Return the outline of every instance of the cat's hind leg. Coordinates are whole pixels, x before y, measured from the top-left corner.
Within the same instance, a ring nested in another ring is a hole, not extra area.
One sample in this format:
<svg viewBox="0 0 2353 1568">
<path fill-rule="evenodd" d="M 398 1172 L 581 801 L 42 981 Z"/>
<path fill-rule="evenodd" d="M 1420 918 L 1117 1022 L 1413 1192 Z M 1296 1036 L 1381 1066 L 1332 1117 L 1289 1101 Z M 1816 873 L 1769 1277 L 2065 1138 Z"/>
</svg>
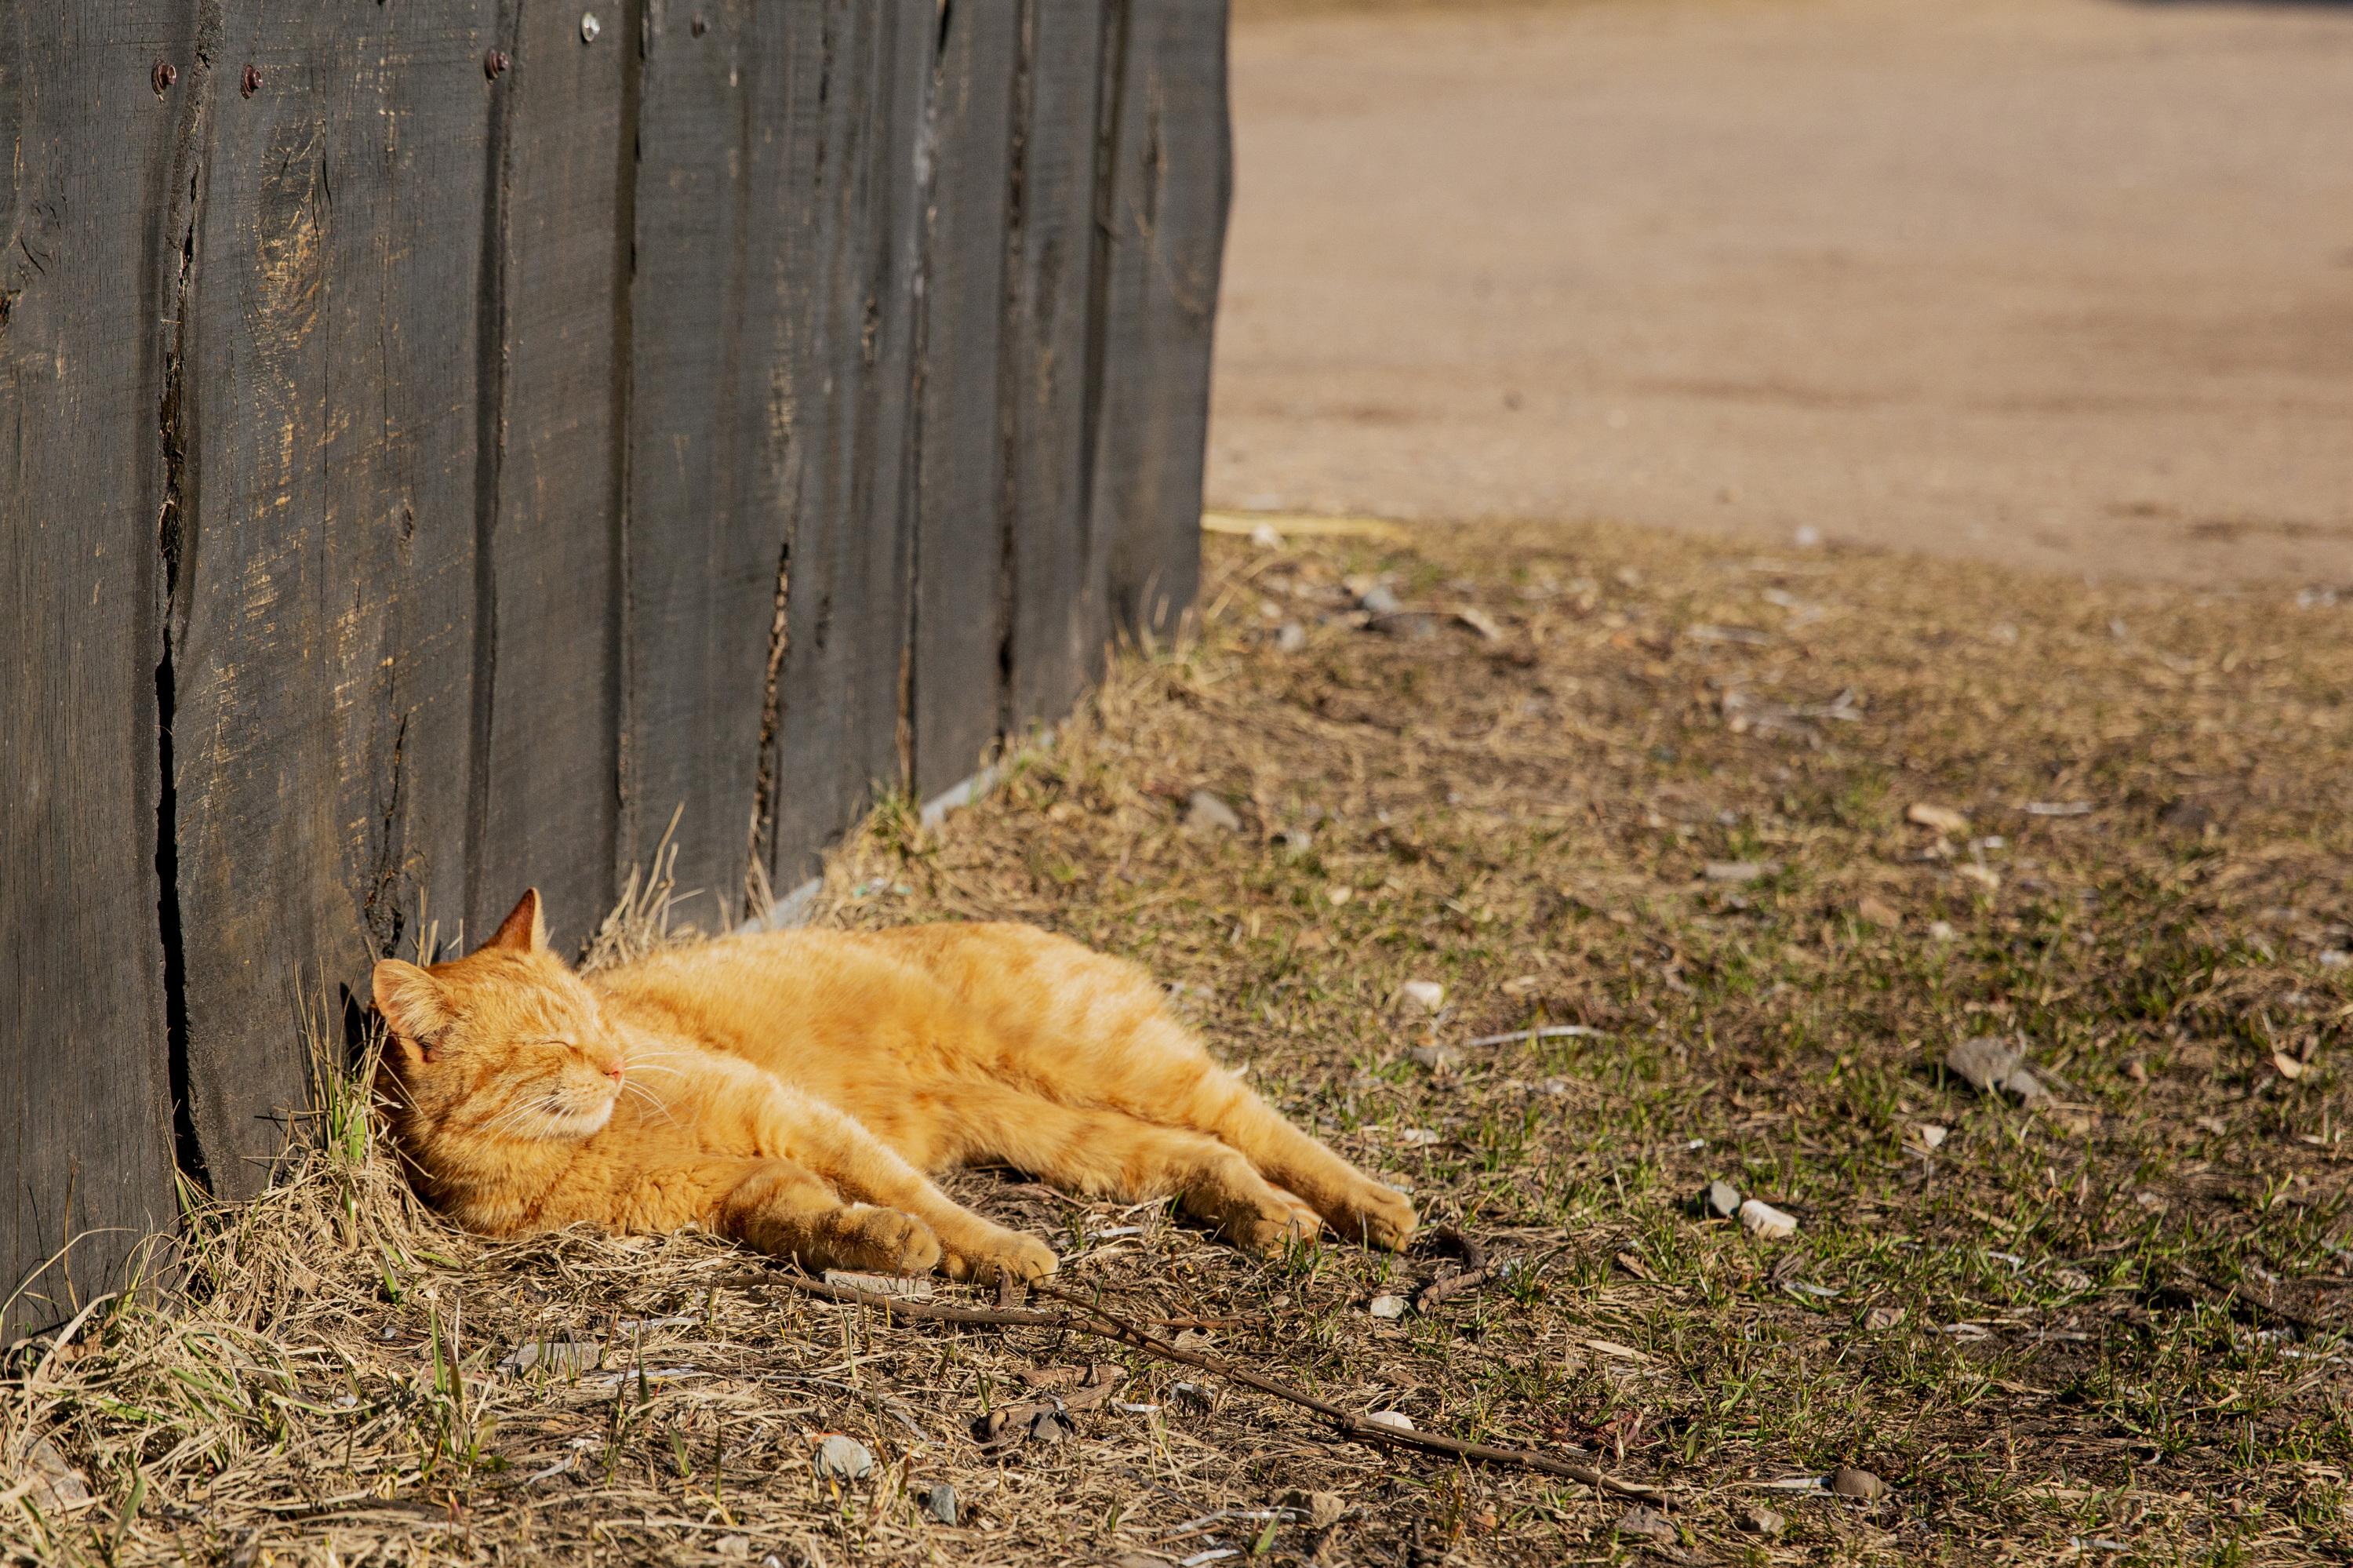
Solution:
<svg viewBox="0 0 2353 1568">
<path fill-rule="evenodd" d="M 1397 1250 L 1408 1245 L 1418 1224 L 1416 1211 L 1403 1193 L 1357 1170 L 1271 1107 L 1236 1074 L 1218 1065 L 1190 1031 L 1166 1011 L 1155 986 L 1137 973 L 1143 994 L 1133 994 L 1126 1010 L 1101 1009 L 1110 1028 L 1074 1057 L 1085 1075 L 1072 1084 L 1076 1093 L 1158 1124 L 1208 1136 L 1240 1153 L 1267 1182 L 1303 1201 L 1345 1239 Z"/>
<path fill-rule="evenodd" d="M 1271 1181 L 1303 1199 L 1345 1239 L 1393 1250 L 1405 1248 L 1418 1228 L 1418 1215 L 1410 1201 L 1397 1189 L 1359 1171 L 1276 1111 L 1236 1075 L 1204 1058 L 1205 1071 L 1172 1097 L 1173 1118 L 1185 1126 L 1204 1128 L 1240 1151 Z M 1180 1066 L 1173 1075 L 1180 1086 L 1190 1075 Z M 1171 1032 L 1185 1033 L 1172 1021 L 1164 1021 Z"/>
<path fill-rule="evenodd" d="M 1117 1111 L 1070 1107 L 1010 1086 L 991 1084 L 959 1086 L 955 1097 L 961 1161 L 1006 1163 L 1082 1195 L 1133 1201 L 1176 1196 L 1184 1211 L 1251 1252 L 1272 1252 L 1321 1232 L 1322 1219 L 1312 1207 L 1271 1183 L 1238 1151 L 1212 1137 L 1156 1124 Z"/>
<path fill-rule="evenodd" d="M 1399 1249 L 1410 1239 L 1418 1221 L 1410 1202 L 1394 1189 L 1357 1171 L 1274 1110 L 1235 1075 L 1219 1066 L 1193 1033 L 1167 1010 L 1160 987 L 1139 967 L 1025 925 L 941 925 L 901 928 L 880 938 L 928 970 L 965 1003 L 1007 1049 L 998 1071 L 1003 1081 L 1067 1105 L 1103 1107 L 1142 1121 L 1214 1139 L 1242 1155 L 1261 1182 L 1296 1196 L 1348 1240 Z"/>
</svg>

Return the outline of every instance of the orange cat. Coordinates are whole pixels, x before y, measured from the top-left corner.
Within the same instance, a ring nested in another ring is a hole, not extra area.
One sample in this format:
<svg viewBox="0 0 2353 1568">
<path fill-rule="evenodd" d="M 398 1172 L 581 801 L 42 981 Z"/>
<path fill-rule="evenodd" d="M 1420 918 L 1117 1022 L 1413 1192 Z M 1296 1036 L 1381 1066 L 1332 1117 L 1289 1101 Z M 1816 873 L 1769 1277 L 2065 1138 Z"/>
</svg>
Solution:
<svg viewBox="0 0 2353 1568">
<path fill-rule="evenodd" d="M 1355 1170 L 1267 1107 L 1164 1009 L 1159 990 L 1141 969 L 1028 926 L 938 924 L 863 934 L 808 930 L 738 936 L 677 949 L 582 979 L 549 949 L 535 889 L 478 952 L 429 969 L 385 959 L 374 971 L 373 996 L 392 1033 L 381 1079 L 396 1138 L 428 1199 L 470 1229 L 505 1236 L 587 1221 L 617 1232 L 663 1232 L 695 1223 L 810 1266 L 1037 1279 L 1057 1266 L 1046 1245 L 958 1207 L 924 1175 L 963 1165 L 1003 1162 L 1091 1196 L 1141 1200 L 1167 1195 L 1246 1247 L 1263 1251 L 1330 1223 L 1342 1235 L 1398 1248 L 1417 1222 L 1404 1196 Z"/>
</svg>

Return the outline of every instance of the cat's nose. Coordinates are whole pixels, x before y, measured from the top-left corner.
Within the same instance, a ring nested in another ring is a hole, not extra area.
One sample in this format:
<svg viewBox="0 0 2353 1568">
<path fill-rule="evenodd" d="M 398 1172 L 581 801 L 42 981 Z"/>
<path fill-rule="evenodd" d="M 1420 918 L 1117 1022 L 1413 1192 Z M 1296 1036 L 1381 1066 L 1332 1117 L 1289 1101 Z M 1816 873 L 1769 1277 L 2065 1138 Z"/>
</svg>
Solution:
<svg viewBox="0 0 2353 1568">
<path fill-rule="evenodd" d="M 623 1082 L 626 1069 L 622 1065 L 616 1065 L 607 1070 L 606 1075 L 609 1079 L 617 1085 Z"/>
</svg>

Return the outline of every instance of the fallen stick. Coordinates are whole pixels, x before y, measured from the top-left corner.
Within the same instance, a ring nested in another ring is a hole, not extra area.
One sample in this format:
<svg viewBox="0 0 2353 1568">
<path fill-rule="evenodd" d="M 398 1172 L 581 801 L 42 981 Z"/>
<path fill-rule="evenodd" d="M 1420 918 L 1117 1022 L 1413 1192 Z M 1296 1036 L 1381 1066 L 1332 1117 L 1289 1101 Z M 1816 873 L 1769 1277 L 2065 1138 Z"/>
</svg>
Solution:
<svg viewBox="0 0 2353 1568">
<path fill-rule="evenodd" d="M 1010 1307 L 979 1308 L 877 1294 L 777 1270 L 757 1275 L 727 1277 L 714 1283 L 741 1289 L 779 1286 L 821 1299 L 867 1307 L 903 1317 L 962 1324 L 1049 1328 L 1090 1334 L 1124 1343 L 1166 1360 L 1206 1371 L 1324 1416 L 1343 1437 L 1379 1446 L 1409 1449 L 1555 1475 L 1619 1496 L 1654 1502 L 1666 1500 L 1666 1493 L 1656 1486 L 1622 1480 L 1590 1466 L 1537 1452 L 1463 1441 L 1434 1434 L 1401 1430 L 1367 1420 L 1301 1390 L 1216 1356 L 1164 1340 L 1083 1298 L 1050 1286 L 1033 1286 L 1033 1293 L 1066 1302 L 1085 1315 Z"/>
<path fill-rule="evenodd" d="M 1484 1246 L 1455 1226 L 1438 1226 L 1430 1233 L 1430 1241 L 1456 1250 L 1461 1260 L 1461 1268 L 1432 1277 L 1416 1294 L 1412 1302 L 1415 1312 L 1426 1315 L 1447 1298 L 1472 1291 L 1493 1280 L 1502 1280 L 1513 1271 L 1512 1263 L 1493 1266 Z"/>
</svg>

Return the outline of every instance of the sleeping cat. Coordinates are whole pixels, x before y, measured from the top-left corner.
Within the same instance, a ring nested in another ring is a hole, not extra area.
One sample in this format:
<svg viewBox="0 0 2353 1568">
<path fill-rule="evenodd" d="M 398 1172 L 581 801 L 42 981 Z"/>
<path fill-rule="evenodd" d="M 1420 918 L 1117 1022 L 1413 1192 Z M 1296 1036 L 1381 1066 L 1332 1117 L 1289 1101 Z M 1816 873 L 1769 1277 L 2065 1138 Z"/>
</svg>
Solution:
<svg viewBox="0 0 2353 1568">
<path fill-rule="evenodd" d="M 423 1195 L 471 1230 L 505 1236 L 588 1222 L 616 1232 L 659 1232 L 696 1224 L 808 1266 L 1032 1280 L 1053 1273 L 1057 1258 L 1044 1244 L 957 1206 L 924 1174 L 971 1164 L 1008 1164 L 1093 1198 L 1170 1197 L 1246 1248 L 1265 1252 L 1328 1224 L 1343 1236 L 1400 1248 L 1417 1224 L 1410 1203 L 1285 1121 L 1232 1074 L 1216 1065 L 1140 969 L 1036 928 L 1010 924 L 936 924 L 866 934 L 806 930 L 737 936 L 671 950 L 582 979 L 549 948 L 537 890 L 529 892 L 481 949 L 428 969 L 387 959 L 375 967 L 373 997 L 391 1033 L 378 1084 Z"/>
</svg>

